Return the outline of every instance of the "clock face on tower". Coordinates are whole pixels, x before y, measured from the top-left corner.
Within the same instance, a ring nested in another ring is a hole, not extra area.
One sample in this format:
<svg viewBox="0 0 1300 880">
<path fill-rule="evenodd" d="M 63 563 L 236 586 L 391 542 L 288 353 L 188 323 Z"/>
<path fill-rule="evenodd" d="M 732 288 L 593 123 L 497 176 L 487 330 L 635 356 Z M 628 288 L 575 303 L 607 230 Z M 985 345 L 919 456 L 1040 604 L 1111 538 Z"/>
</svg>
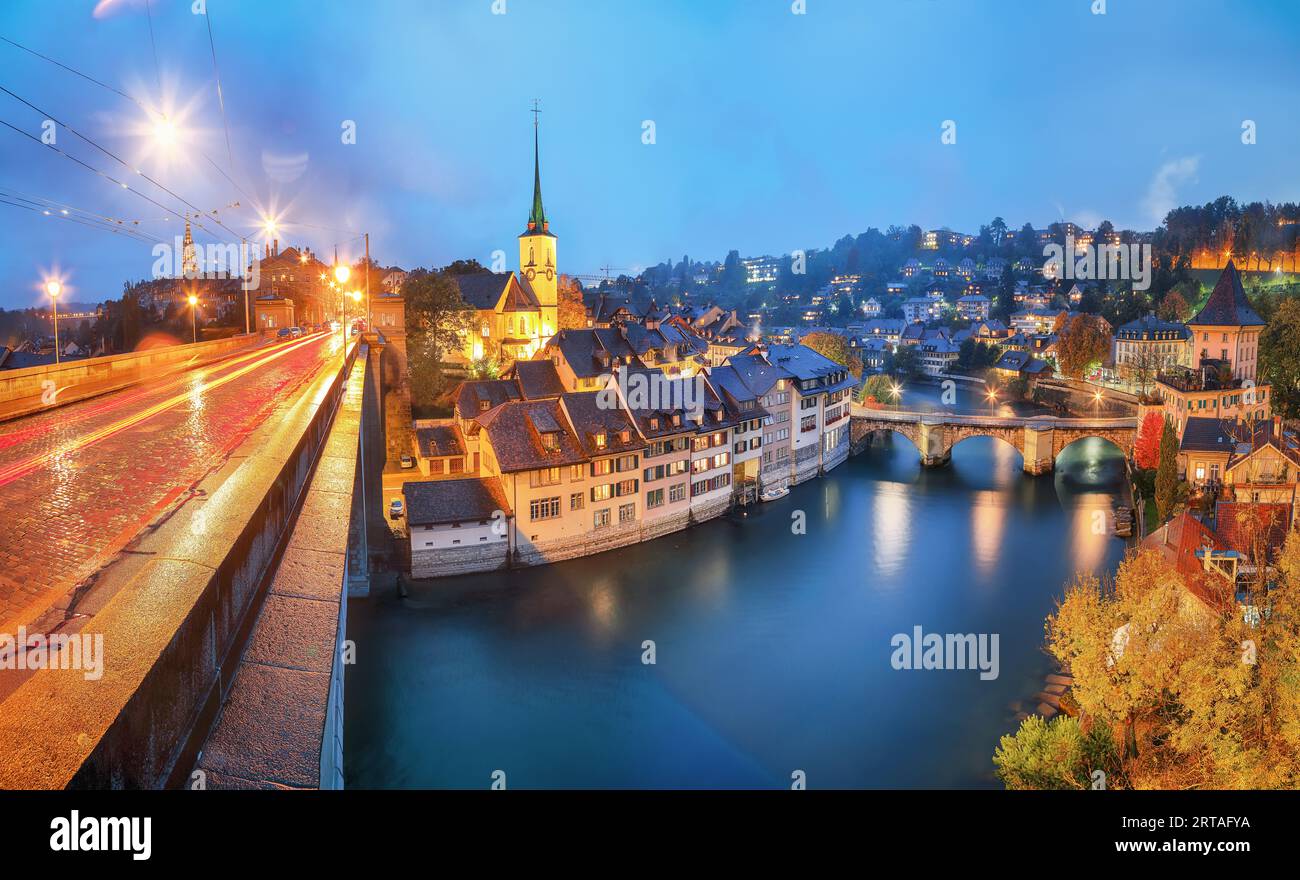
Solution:
<svg viewBox="0 0 1300 880">
<path fill-rule="evenodd" d="M 553 280 L 554 276 L 554 270 L 549 267 L 545 271 L 545 277 L 547 281 Z"/>
<path fill-rule="evenodd" d="M 534 268 L 528 268 L 525 272 L 526 278 L 531 282 L 534 278 L 536 273 Z"/>
</svg>

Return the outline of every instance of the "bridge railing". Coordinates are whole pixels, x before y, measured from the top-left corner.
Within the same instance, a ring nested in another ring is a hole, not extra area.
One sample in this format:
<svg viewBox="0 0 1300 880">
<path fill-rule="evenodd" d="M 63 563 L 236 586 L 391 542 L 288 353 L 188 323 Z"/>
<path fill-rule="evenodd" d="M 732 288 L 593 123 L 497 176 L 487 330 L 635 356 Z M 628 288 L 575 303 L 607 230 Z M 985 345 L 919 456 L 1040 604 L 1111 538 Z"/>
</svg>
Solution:
<svg viewBox="0 0 1300 880">
<path fill-rule="evenodd" d="M 975 414 L 962 414 L 937 411 L 915 411 L 891 409 L 875 409 L 854 404 L 852 410 L 852 416 L 902 423 L 916 423 L 928 420 L 934 423 L 991 427 L 1031 427 L 1035 426 L 1071 428 L 1137 428 L 1137 418 L 1059 417 L 1050 415 L 1023 417 L 986 416 Z"/>
</svg>

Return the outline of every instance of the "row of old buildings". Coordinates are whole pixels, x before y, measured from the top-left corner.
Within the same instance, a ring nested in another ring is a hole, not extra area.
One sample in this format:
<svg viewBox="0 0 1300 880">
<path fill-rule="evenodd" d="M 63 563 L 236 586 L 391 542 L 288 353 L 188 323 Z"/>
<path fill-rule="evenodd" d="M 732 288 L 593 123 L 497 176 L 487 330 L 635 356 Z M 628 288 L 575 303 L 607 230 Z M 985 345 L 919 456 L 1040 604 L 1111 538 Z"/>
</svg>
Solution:
<svg viewBox="0 0 1300 880">
<path fill-rule="evenodd" d="M 645 328 L 633 324 L 563 331 L 547 343 L 536 360 L 516 360 L 502 379 L 463 381 L 456 394 L 453 419 L 417 429 L 419 467 L 430 479 L 403 485 L 413 575 L 420 577 L 557 561 L 654 538 L 721 515 L 735 505 L 756 502 L 762 491 L 785 487 L 819 475 L 846 460 L 849 444 L 850 396 L 857 383 L 845 368 L 802 346 L 751 347 L 719 364 L 684 373 L 672 342 L 659 337 L 647 345 Z"/>
</svg>

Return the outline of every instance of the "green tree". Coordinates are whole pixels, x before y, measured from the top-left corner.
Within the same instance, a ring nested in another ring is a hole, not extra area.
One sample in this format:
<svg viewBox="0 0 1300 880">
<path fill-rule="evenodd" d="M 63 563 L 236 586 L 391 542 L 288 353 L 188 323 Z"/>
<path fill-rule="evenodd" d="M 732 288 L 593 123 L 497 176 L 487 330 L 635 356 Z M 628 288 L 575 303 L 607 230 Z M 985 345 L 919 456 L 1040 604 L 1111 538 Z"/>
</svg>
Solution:
<svg viewBox="0 0 1300 880">
<path fill-rule="evenodd" d="M 441 391 L 441 364 L 447 355 L 462 348 L 465 334 L 469 332 L 475 312 L 461 300 L 459 288 L 451 276 L 418 269 L 408 275 L 400 293 L 405 298 L 408 360 L 413 400 L 422 404 L 431 402 Z"/>
<path fill-rule="evenodd" d="M 1031 715 L 1023 721 L 1016 734 L 1003 736 L 993 758 L 997 775 L 1007 789 L 1062 790 L 1090 789 L 1094 771 L 1104 772 L 1107 786 L 1113 788 L 1119 769 L 1118 755 L 1109 728 L 1103 724 L 1094 724 L 1086 733 L 1075 718 L 1063 715 L 1046 722 L 1038 715 Z"/>
<path fill-rule="evenodd" d="M 1163 523 L 1170 517 L 1177 499 L 1178 480 L 1177 465 L 1178 439 L 1171 422 L 1166 417 L 1160 441 L 1159 456 L 1155 486 L 1155 500 L 1159 518 Z"/>
<path fill-rule="evenodd" d="M 920 374 L 921 370 L 920 360 L 916 345 L 899 345 L 898 349 L 886 359 L 885 370 L 890 374 L 905 379 L 914 377 Z"/>
<path fill-rule="evenodd" d="M 1272 405 L 1275 412 L 1290 418 L 1300 417 L 1300 300 L 1288 299 L 1282 301 L 1261 335 L 1259 351 L 1259 361 L 1262 380 L 1272 386 Z"/>
</svg>

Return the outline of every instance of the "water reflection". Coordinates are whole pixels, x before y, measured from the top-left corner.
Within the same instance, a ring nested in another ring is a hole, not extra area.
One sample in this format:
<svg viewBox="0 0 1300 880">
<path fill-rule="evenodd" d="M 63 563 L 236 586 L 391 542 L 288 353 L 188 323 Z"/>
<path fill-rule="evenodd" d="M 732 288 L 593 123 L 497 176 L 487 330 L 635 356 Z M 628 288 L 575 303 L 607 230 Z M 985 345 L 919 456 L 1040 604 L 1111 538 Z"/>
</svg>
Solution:
<svg viewBox="0 0 1300 880">
<path fill-rule="evenodd" d="M 370 646 L 347 671 L 345 770 L 348 787 L 485 787 L 492 768 L 507 767 L 512 787 L 787 787 L 792 766 L 825 787 L 995 787 L 990 757 L 999 737 L 1015 727 L 1015 707 L 1030 700 L 1051 668 L 1042 650 L 1043 620 L 1078 566 L 1112 570 L 1123 552 L 1123 542 L 1092 530 L 1092 511 L 1108 508 L 1124 480 L 1120 455 L 1104 441 L 1075 443 L 1060 456 L 1053 477 L 1024 477 L 1018 452 L 1001 441 L 981 437 L 959 444 L 948 468 L 920 469 L 916 448 L 900 436 L 846 462 L 826 477 L 795 487 L 787 498 L 651 542 L 550 567 L 416 584 L 408 600 L 385 596 L 349 603 L 348 638 Z M 919 625 L 932 632 L 1000 634 L 1000 677 L 992 682 L 959 672 L 898 672 L 889 665 L 891 635 Z M 656 641 L 657 664 L 640 663 L 643 640 Z M 792 512 L 808 513 L 807 533 L 791 534 Z"/>
</svg>

